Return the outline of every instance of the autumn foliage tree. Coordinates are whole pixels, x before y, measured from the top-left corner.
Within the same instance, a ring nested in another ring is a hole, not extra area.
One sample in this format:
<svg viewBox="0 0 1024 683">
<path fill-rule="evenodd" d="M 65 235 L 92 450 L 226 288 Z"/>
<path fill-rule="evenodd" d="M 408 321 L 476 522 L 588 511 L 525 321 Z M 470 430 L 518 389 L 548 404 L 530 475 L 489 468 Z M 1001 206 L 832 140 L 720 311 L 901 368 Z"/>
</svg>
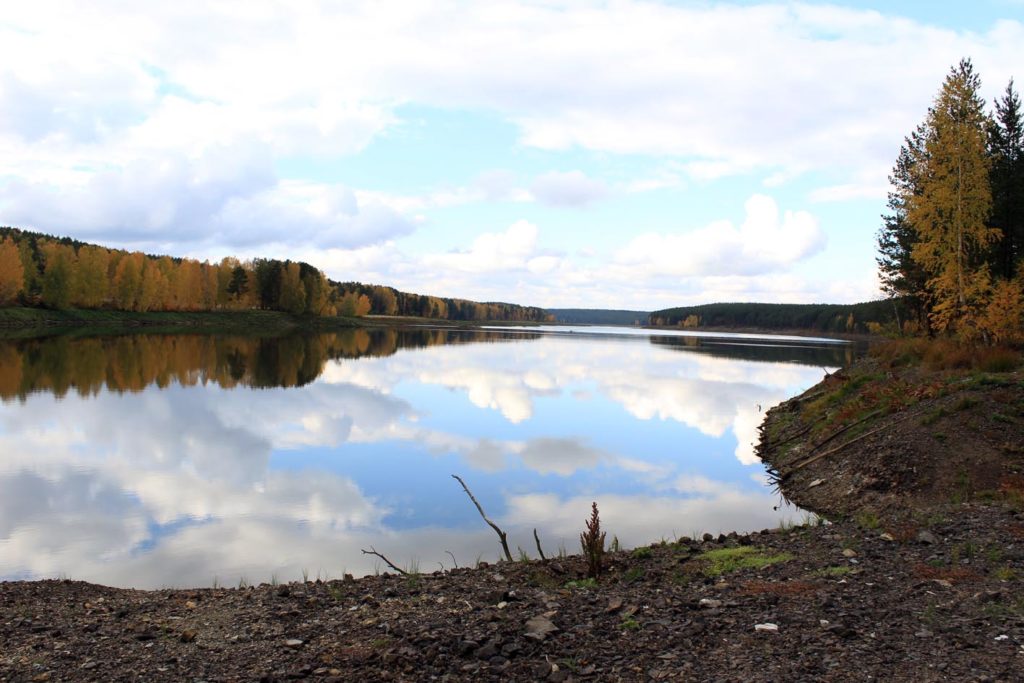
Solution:
<svg viewBox="0 0 1024 683">
<path fill-rule="evenodd" d="M 884 290 L 921 310 L 921 320 L 934 332 L 954 333 L 964 339 L 1008 340 L 1019 336 L 1020 318 L 1014 312 L 1024 295 L 1024 284 L 1019 276 L 1024 238 L 1024 178 L 1020 107 L 1011 82 L 1003 99 L 996 103 L 996 117 L 990 117 L 979 94 L 981 81 L 969 60 L 962 60 L 947 76 L 923 124 L 906 139 L 890 179 L 889 210 L 879 235 L 879 271 Z"/>
<path fill-rule="evenodd" d="M 112 249 L 13 228 L 0 228 L 0 305 L 43 305 L 55 308 L 105 308 L 128 311 L 191 311 L 265 309 L 313 316 L 363 316 L 373 312 L 444 319 L 543 320 L 549 316 L 541 309 L 501 303 L 481 303 L 401 292 L 386 286 L 330 282 L 323 272 L 308 263 L 261 258 L 243 261 L 230 256 L 216 263 Z"/>
<path fill-rule="evenodd" d="M 932 301 L 932 319 L 938 330 L 960 330 L 977 325 L 991 289 L 991 278 L 987 258 L 989 249 L 998 238 L 1000 232 L 987 224 L 992 204 L 987 151 L 988 118 L 979 94 L 980 79 L 968 60 L 963 60 L 948 76 L 927 118 L 928 135 L 925 141 L 925 157 L 913 167 L 914 184 L 920 190 L 906 195 L 907 218 L 917 231 L 918 239 L 911 256 L 929 275 L 927 285 Z"/>
<path fill-rule="evenodd" d="M 18 247 L 10 237 L 6 237 L 0 243 L 0 305 L 8 305 L 14 302 L 23 289 L 24 285 L 24 269 L 19 252 Z"/>
</svg>

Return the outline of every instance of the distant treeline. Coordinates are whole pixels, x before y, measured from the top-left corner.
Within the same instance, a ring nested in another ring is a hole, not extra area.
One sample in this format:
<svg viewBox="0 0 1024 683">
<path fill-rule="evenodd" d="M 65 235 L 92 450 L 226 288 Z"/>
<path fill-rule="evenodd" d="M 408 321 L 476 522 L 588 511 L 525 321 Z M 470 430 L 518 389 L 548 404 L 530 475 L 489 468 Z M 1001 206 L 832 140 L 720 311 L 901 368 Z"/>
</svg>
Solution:
<svg viewBox="0 0 1024 683">
<path fill-rule="evenodd" d="M 616 325 L 629 325 L 646 324 L 650 312 L 644 311 L 607 309 L 547 309 L 557 322 L 573 324 Z"/>
<path fill-rule="evenodd" d="M 318 316 L 361 316 L 370 313 L 417 316 L 453 320 L 485 320 L 546 321 L 549 315 L 541 309 L 502 303 L 484 303 L 411 294 L 386 287 L 328 281 L 323 272 L 308 263 L 264 258 L 241 261 L 230 256 L 217 263 L 167 256 L 158 256 L 110 248 L 8 227 L 0 227 L 0 306 L 24 305 L 62 310 L 72 308 L 135 311 L 201 311 L 263 309 Z"/>
<path fill-rule="evenodd" d="M 83 396 L 93 395 L 104 389 L 115 392 L 138 392 L 153 384 L 163 387 L 173 383 L 189 386 L 211 382 L 226 388 L 237 386 L 262 387 L 300 387 L 318 378 L 329 361 L 367 356 L 388 356 L 403 348 L 415 348 L 456 343 L 507 340 L 506 334 L 483 330 L 424 329 L 408 330 L 355 328 L 334 333 L 262 337 L 231 335 L 165 335 L 143 334 L 78 338 L 56 337 L 0 341 L 0 400 L 23 399 L 33 392 L 46 391 L 62 397 L 72 390 Z"/>
<path fill-rule="evenodd" d="M 825 304 L 720 303 L 667 309 L 650 313 L 649 324 L 656 326 L 672 326 L 684 328 L 717 328 L 779 330 L 802 330 L 838 333 L 876 333 L 899 325 L 898 320 L 907 318 L 911 310 L 905 301 L 890 299 L 847 305 Z"/>
<path fill-rule="evenodd" d="M 500 302 L 478 302 L 462 299 L 447 298 L 404 292 L 388 286 L 349 282 L 342 283 L 331 281 L 331 286 L 343 296 L 359 302 L 355 315 L 386 315 L 409 316 L 458 321 L 480 320 L 538 322 L 554 322 L 554 317 L 544 309 Z"/>
</svg>

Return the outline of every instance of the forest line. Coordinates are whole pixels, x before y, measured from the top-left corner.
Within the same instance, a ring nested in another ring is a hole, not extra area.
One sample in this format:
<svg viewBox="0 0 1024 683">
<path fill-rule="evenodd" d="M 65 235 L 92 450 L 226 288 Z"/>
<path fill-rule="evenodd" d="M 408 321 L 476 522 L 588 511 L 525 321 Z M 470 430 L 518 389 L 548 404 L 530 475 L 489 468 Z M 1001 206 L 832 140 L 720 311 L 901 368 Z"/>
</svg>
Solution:
<svg viewBox="0 0 1024 683">
<path fill-rule="evenodd" d="M 244 261 L 229 256 L 216 263 L 187 258 L 147 255 L 9 227 L 0 227 L 0 307 L 17 305 L 61 310 L 74 309 L 97 309 L 139 312 L 167 311 L 274 310 L 297 315 L 361 317 L 369 314 L 411 316 L 443 320 L 547 321 L 551 319 L 544 309 L 500 302 L 480 302 L 404 292 L 388 286 L 329 280 L 321 270 L 305 262 L 262 258 Z"/>
</svg>

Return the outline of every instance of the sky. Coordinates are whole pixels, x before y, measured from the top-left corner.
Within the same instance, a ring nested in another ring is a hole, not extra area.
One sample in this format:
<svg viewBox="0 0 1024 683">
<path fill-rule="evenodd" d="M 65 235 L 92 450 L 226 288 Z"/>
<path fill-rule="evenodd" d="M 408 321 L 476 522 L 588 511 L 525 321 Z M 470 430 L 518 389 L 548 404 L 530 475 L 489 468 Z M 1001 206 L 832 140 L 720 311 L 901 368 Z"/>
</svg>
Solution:
<svg viewBox="0 0 1024 683">
<path fill-rule="evenodd" d="M 228 255 L 305 260 L 341 281 L 359 280 L 427 294 L 552 307 L 659 308 L 720 301 L 855 302 L 878 297 L 874 242 L 884 208 L 888 176 L 905 135 L 922 121 L 948 70 L 964 56 L 973 59 L 989 104 L 1014 76 L 1024 80 L 1024 0 L 960 2 L 736 2 L 624 0 L 414 1 L 153 3 L 101 0 L 86 3 L 39 1 L 7 4 L 0 14 L 0 223 L 117 247 L 215 260 Z"/>
</svg>

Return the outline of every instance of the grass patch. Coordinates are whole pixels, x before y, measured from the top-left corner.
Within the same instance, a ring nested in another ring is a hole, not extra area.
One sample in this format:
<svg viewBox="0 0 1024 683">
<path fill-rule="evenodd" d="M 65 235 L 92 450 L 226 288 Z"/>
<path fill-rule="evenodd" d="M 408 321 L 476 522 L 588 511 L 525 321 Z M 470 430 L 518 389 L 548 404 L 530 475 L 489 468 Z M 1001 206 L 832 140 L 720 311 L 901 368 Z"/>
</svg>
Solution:
<svg viewBox="0 0 1024 683">
<path fill-rule="evenodd" d="M 558 579 L 545 571 L 538 570 L 531 573 L 528 578 L 527 583 L 532 586 L 542 588 L 552 589 L 557 588 L 561 585 Z"/>
<path fill-rule="evenodd" d="M 1022 355 L 1010 349 L 1002 348 L 981 349 L 975 360 L 976 367 L 984 372 L 999 373 L 1007 373 L 1012 372 L 1022 366 Z"/>
<path fill-rule="evenodd" d="M 927 370 L 940 371 L 952 371 L 973 369 L 991 373 L 1005 373 L 1012 372 L 1024 365 L 1024 356 L 1017 350 L 1006 347 L 993 347 L 973 346 L 950 339 L 941 339 L 907 338 L 876 345 L 868 353 L 889 368 L 924 366 Z"/>
<path fill-rule="evenodd" d="M 1007 564 L 996 569 L 993 574 L 996 578 L 1002 581 L 1013 581 L 1017 576 L 1016 571 Z"/>
<path fill-rule="evenodd" d="M 623 581 L 626 583 L 633 583 L 642 579 L 645 574 L 645 570 L 641 567 L 632 567 L 623 573 Z"/>
<path fill-rule="evenodd" d="M 767 549 L 750 546 L 742 546 L 735 548 L 726 548 L 713 550 L 702 553 L 695 558 L 705 576 L 714 577 L 744 569 L 760 569 L 770 565 L 790 560 L 793 556 L 789 553 L 780 553 L 772 554 Z"/>
<path fill-rule="evenodd" d="M 569 581 L 565 584 L 565 588 L 570 589 L 592 589 L 597 587 L 597 580 L 593 578 L 588 578 L 584 579 L 574 580 Z"/>
<path fill-rule="evenodd" d="M 647 559 L 652 557 L 653 553 L 652 548 L 646 546 L 636 548 L 632 551 L 631 556 L 635 559 Z"/>
<path fill-rule="evenodd" d="M 880 528 L 881 524 L 881 520 L 875 512 L 871 510 L 864 510 L 857 513 L 855 520 L 858 526 L 864 529 L 873 530 Z"/>
</svg>

